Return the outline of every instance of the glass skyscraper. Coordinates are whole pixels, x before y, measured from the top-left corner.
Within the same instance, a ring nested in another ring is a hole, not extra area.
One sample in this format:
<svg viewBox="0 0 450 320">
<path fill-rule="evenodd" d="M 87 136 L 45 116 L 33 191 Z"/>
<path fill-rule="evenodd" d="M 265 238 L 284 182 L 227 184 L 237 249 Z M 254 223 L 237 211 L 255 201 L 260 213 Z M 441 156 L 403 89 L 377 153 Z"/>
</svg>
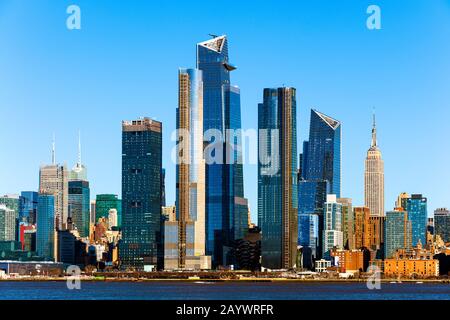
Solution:
<svg viewBox="0 0 450 320">
<path fill-rule="evenodd" d="M 230 72 L 236 69 L 229 61 L 228 50 L 228 41 L 226 36 L 219 36 L 197 44 L 197 68 L 203 72 L 203 126 L 205 143 L 216 149 L 211 155 L 216 161 L 206 158 L 206 254 L 212 256 L 213 266 L 228 265 L 232 263 L 233 259 L 229 254 L 234 244 L 235 237 L 242 238 L 242 225 L 243 217 L 248 215 L 247 201 L 243 196 L 243 189 L 242 166 L 231 161 L 240 159 L 239 145 L 240 139 L 233 135 L 231 139 L 226 139 L 228 129 L 241 129 L 240 108 L 240 93 L 238 88 L 230 85 Z M 207 158 L 209 153 L 205 151 L 205 155 Z"/>
<path fill-rule="evenodd" d="M 118 226 L 120 227 L 122 222 L 122 201 L 118 197 L 118 195 L 112 194 L 100 194 L 96 196 L 95 215 L 95 223 L 97 223 L 100 218 L 109 216 L 109 210 L 116 209 L 117 211 Z"/>
<path fill-rule="evenodd" d="M 299 188 L 299 214 L 305 214 L 313 210 L 317 213 L 319 221 L 318 225 L 319 231 L 319 236 L 317 250 L 317 257 L 322 257 L 324 245 L 323 243 L 324 209 L 323 205 L 326 200 L 326 194 L 335 194 L 337 198 L 340 198 L 341 181 L 341 126 L 340 122 L 316 110 L 311 110 L 310 126 L 309 133 L 309 140 L 303 143 L 303 151 L 300 157 L 301 161 L 300 167 Z M 306 220 L 302 218 L 299 224 L 299 229 L 306 230 L 307 226 L 303 226 L 302 222 Z M 304 240 L 299 239 L 299 242 Z"/>
<path fill-rule="evenodd" d="M 446 243 L 450 242 L 450 212 L 448 209 L 444 208 L 439 208 L 434 211 L 434 234 L 440 236 L 444 243 Z"/>
<path fill-rule="evenodd" d="M 74 180 L 68 182 L 69 191 L 68 195 L 69 211 L 69 216 L 79 232 L 80 237 L 88 237 L 90 228 L 90 190 L 88 181 L 78 180 Z"/>
<path fill-rule="evenodd" d="M 143 118 L 138 120 L 128 121 L 123 121 L 122 127 L 122 240 L 119 250 L 119 256 L 123 267 L 141 270 L 148 268 L 162 268 L 163 260 L 162 234 L 161 193 L 162 149 L 162 123 L 148 118 Z"/>
<path fill-rule="evenodd" d="M 55 258 L 55 223 L 55 196 L 47 194 L 39 194 L 38 198 L 37 221 L 36 245 L 36 249 L 39 255 L 49 260 L 54 260 Z"/>
<path fill-rule="evenodd" d="M 262 231 L 262 266 L 271 269 L 292 268 L 296 266 L 297 255 L 298 229 L 298 209 L 297 204 L 298 200 L 297 185 L 297 143 L 296 120 L 296 90 L 292 88 L 284 88 L 272 89 L 268 88 L 264 89 L 263 102 L 258 105 L 258 127 L 259 131 L 258 148 L 259 159 L 258 164 L 258 223 Z"/>
<path fill-rule="evenodd" d="M 34 191 L 22 191 L 21 194 L 19 208 L 19 222 L 22 222 L 32 224 L 36 223 L 36 219 L 38 200 L 38 193 Z"/>
<path fill-rule="evenodd" d="M 386 218 L 384 226 L 384 242 L 385 258 L 389 259 L 394 257 L 397 250 L 401 249 L 405 249 L 407 250 L 411 249 L 411 222 L 408 218 L 408 213 L 401 208 L 399 208 L 395 211 L 390 211 L 386 212 Z"/>
<path fill-rule="evenodd" d="M 412 235 L 412 245 L 413 247 L 417 246 L 419 240 L 424 247 L 427 243 L 426 239 L 427 221 L 427 198 L 425 198 L 420 194 L 412 194 L 411 197 L 406 199 L 406 210 L 408 213 L 409 220 L 411 221 Z"/>
</svg>

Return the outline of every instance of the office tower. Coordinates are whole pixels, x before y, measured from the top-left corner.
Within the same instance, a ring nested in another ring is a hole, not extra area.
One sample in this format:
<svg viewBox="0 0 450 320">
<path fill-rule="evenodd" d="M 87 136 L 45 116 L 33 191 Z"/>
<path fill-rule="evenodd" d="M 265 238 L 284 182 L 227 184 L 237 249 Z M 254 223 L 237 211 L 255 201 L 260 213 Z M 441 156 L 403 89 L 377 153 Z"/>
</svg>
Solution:
<svg viewBox="0 0 450 320">
<path fill-rule="evenodd" d="M 53 194 L 44 194 L 40 193 L 38 197 L 37 224 L 36 243 L 36 247 L 38 254 L 48 260 L 54 260 L 56 257 L 55 250 L 56 252 L 55 235 L 55 226 L 56 218 L 55 220 L 56 209 L 55 200 L 56 196 Z"/>
<path fill-rule="evenodd" d="M 341 123 L 338 121 L 316 110 L 311 110 L 309 140 L 303 146 L 307 148 L 303 152 L 302 176 L 306 180 L 314 181 L 327 180 L 330 184 L 330 192 L 339 198 L 341 191 Z"/>
<path fill-rule="evenodd" d="M 121 227 L 122 217 L 122 200 L 118 198 L 118 195 L 112 194 L 100 194 L 96 196 L 95 223 L 101 218 L 105 217 L 108 218 L 109 210 L 113 209 L 117 209 L 118 221 L 118 226 Z"/>
<path fill-rule="evenodd" d="M 81 151 L 81 140 L 79 136 L 78 147 L 78 159 L 76 164 L 71 171 L 68 186 L 68 194 L 69 216 L 73 225 L 75 226 L 79 233 L 79 237 L 89 237 L 90 223 L 90 190 L 89 183 L 87 179 L 87 168 L 82 164 Z"/>
<path fill-rule="evenodd" d="M 36 218 L 38 199 L 38 193 L 33 191 L 22 191 L 20 196 L 19 213 L 19 222 L 23 222 L 27 224 L 36 224 Z"/>
<path fill-rule="evenodd" d="M 262 230 L 262 266 L 271 269 L 288 269 L 296 267 L 298 234 L 298 222 L 297 159 L 296 102 L 296 88 L 284 87 L 276 89 L 265 88 L 263 95 L 263 103 L 258 104 L 258 127 L 259 131 L 258 148 L 259 159 L 258 164 L 258 224 Z"/>
<path fill-rule="evenodd" d="M 228 50 L 228 40 L 226 36 L 219 36 L 197 44 L 197 68 L 203 72 L 203 121 L 204 141 L 209 146 L 205 149 L 206 171 L 206 255 L 212 255 L 213 266 L 228 265 L 234 260 L 229 254 L 234 244 L 234 240 L 243 236 L 246 230 L 244 221 L 248 212 L 247 201 L 244 197 L 244 193 L 240 146 L 241 142 L 241 132 L 236 130 L 241 129 L 240 104 L 240 92 L 237 87 L 230 85 L 230 72 L 236 69 L 229 61 Z M 207 152 L 213 148 L 216 152 Z M 235 130 L 232 134 L 228 134 L 231 130 Z"/>
<path fill-rule="evenodd" d="M 386 219 L 384 228 L 385 240 L 384 242 L 385 256 L 386 259 L 393 258 L 397 250 L 402 249 L 411 250 L 411 221 L 408 220 L 408 213 L 401 208 L 397 208 L 396 210 L 392 211 L 388 211 L 386 214 Z"/>
<path fill-rule="evenodd" d="M 310 126 L 309 133 L 309 140 L 303 142 L 303 150 L 301 157 L 299 184 L 299 214 L 310 209 L 311 195 L 315 195 L 315 212 L 317 212 L 319 221 L 318 225 L 319 229 L 318 232 L 319 236 L 317 250 L 317 257 L 321 258 L 323 254 L 322 250 L 324 247 L 323 241 L 324 211 L 323 205 L 326 200 L 326 194 L 335 194 L 339 199 L 341 186 L 340 184 L 341 176 L 341 126 L 340 122 L 316 110 L 311 110 Z M 310 186 L 303 187 L 302 184 L 306 184 Z M 314 194 L 314 186 L 317 190 Z"/>
<path fill-rule="evenodd" d="M 446 243 L 450 242 L 450 211 L 446 208 L 439 208 L 434 211 L 434 233 L 436 236 L 439 235 L 444 243 Z"/>
<path fill-rule="evenodd" d="M 4 204 L 0 204 L 0 241 L 15 241 L 16 237 L 16 212 L 13 210 L 9 208 Z"/>
<path fill-rule="evenodd" d="M 55 229 L 65 229 L 67 225 L 68 211 L 68 171 L 65 165 L 60 165 L 56 163 L 55 150 L 55 144 L 53 141 L 52 154 L 52 165 L 45 165 L 40 167 L 39 180 L 39 193 L 46 194 L 53 194 L 55 203 Z"/>
<path fill-rule="evenodd" d="M 335 249 L 343 249 L 343 243 L 342 220 L 342 204 L 336 202 L 336 195 L 332 194 L 327 195 L 327 200 L 324 205 L 324 217 L 323 238 L 324 236 L 323 245 L 323 253 L 325 258 L 330 258 L 330 250 Z"/>
<path fill-rule="evenodd" d="M 18 235 L 17 231 L 19 230 L 19 224 L 20 204 L 21 200 L 19 195 L 13 194 L 9 194 L 1 197 L 0 198 L 0 205 L 2 204 L 6 206 L 6 208 L 7 208 L 13 211 L 14 215 L 15 226 L 14 228 L 15 232 L 15 236 L 13 240 L 18 240 Z"/>
<path fill-rule="evenodd" d="M 90 203 L 90 224 L 92 225 L 96 223 L 96 200 L 91 200 Z M 121 208 L 121 205 L 120 206 Z"/>
<path fill-rule="evenodd" d="M 348 198 L 338 198 L 336 202 L 342 204 L 342 221 L 343 243 L 343 247 L 348 250 L 352 250 L 355 249 L 354 245 L 353 214 L 352 199 Z"/>
<path fill-rule="evenodd" d="M 376 216 L 380 217 L 384 216 L 384 164 L 381 156 L 381 152 L 378 146 L 376 132 L 375 114 L 373 120 L 372 136 L 371 147 L 369 148 L 365 162 L 364 194 L 365 206 L 369 208 L 372 216 Z"/>
<path fill-rule="evenodd" d="M 406 210 L 408 213 L 408 217 L 411 222 L 412 230 L 412 246 L 416 247 L 420 241 L 421 245 L 426 245 L 427 213 L 427 199 L 420 194 L 412 194 L 411 197 L 406 199 Z"/>
<path fill-rule="evenodd" d="M 108 219 L 108 225 L 110 229 L 118 226 L 117 219 L 117 210 L 115 209 L 111 209 L 109 210 Z"/>
<path fill-rule="evenodd" d="M 58 257 L 57 262 L 65 263 L 73 266 L 76 262 L 75 252 L 76 250 L 76 242 L 77 238 L 71 231 L 67 230 L 61 230 L 56 232 L 58 237 L 57 246 Z"/>
<path fill-rule="evenodd" d="M 203 155 L 203 85 L 202 72 L 197 69 L 179 69 L 179 102 L 176 114 L 178 139 L 177 150 L 176 193 L 176 201 L 177 225 L 171 221 L 167 222 L 169 228 L 178 235 L 175 248 L 170 248 L 170 254 L 165 254 L 165 269 L 210 269 L 210 265 L 204 265 L 200 263 L 205 255 L 205 161 Z"/>
<path fill-rule="evenodd" d="M 122 240 L 119 250 L 120 259 L 124 268 L 133 268 L 139 270 L 149 270 L 162 266 L 161 219 L 161 183 L 162 161 L 162 123 L 148 118 L 142 118 L 134 121 L 123 121 L 122 126 L 122 234 Z M 98 213 L 98 199 L 97 201 L 97 215 Z"/>
<path fill-rule="evenodd" d="M 75 180 L 68 183 L 69 191 L 68 198 L 69 196 L 69 215 L 71 219 L 72 224 L 75 226 L 79 233 L 80 237 L 89 237 L 90 219 L 90 194 L 89 181 Z"/>
<path fill-rule="evenodd" d="M 368 246 L 368 241 L 366 237 L 369 223 L 370 213 L 370 209 L 366 207 L 353 207 L 354 239 L 354 245 L 355 249 L 360 249 Z"/>
</svg>

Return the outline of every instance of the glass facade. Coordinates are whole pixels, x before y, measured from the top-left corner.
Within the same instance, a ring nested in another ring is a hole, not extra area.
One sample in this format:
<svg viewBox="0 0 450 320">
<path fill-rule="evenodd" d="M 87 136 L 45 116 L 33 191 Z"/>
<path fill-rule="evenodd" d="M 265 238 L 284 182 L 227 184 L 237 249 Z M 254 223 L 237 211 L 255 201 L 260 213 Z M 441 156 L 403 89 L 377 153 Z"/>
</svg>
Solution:
<svg viewBox="0 0 450 320">
<path fill-rule="evenodd" d="M 131 121 L 124 121 L 122 126 L 122 239 L 119 250 L 119 255 L 123 268 L 130 268 L 141 271 L 146 265 L 162 268 L 163 262 L 161 201 L 162 143 L 162 123 L 148 118 Z"/>
<path fill-rule="evenodd" d="M 343 243 L 342 220 L 342 204 L 336 202 L 336 196 L 331 194 L 327 196 L 327 201 L 324 205 L 324 210 L 323 241 L 323 256 L 328 259 L 330 258 L 330 250 L 334 248 L 343 249 Z"/>
<path fill-rule="evenodd" d="M 297 170 L 296 101 L 294 88 L 281 88 L 275 89 L 265 88 L 263 96 L 263 103 L 258 105 L 258 127 L 259 131 L 258 148 L 259 159 L 258 164 L 258 223 L 262 231 L 262 266 L 269 269 L 291 268 L 295 265 L 298 237 L 298 216 Z"/>
<path fill-rule="evenodd" d="M 394 257 L 397 250 L 402 249 L 411 249 L 411 223 L 408 219 L 408 213 L 405 211 L 387 211 L 386 214 L 386 218 L 384 226 L 384 240 L 385 258 L 389 259 Z"/>
<path fill-rule="evenodd" d="M 88 237 L 90 228 L 90 194 L 89 181 L 84 181 L 79 180 L 75 181 L 69 181 L 68 185 L 69 189 L 68 195 L 69 211 L 69 216 L 71 219 L 73 224 L 77 229 L 81 237 Z"/>
<path fill-rule="evenodd" d="M 441 208 L 434 211 L 434 231 L 435 235 L 439 235 L 444 242 L 445 243 L 446 243 L 450 242 L 450 211 L 445 208 Z"/>
<path fill-rule="evenodd" d="M 122 222 L 122 201 L 118 197 L 118 195 L 112 194 L 100 194 L 96 196 L 95 209 L 95 222 L 97 223 L 100 218 L 109 216 L 109 210 L 116 209 L 117 211 L 118 226 L 120 227 Z"/>
<path fill-rule="evenodd" d="M 214 129 L 223 136 L 217 140 L 204 136 L 207 144 L 212 143 L 220 153 L 211 155 L 220 161 L 213 163 L 207 161 L 206 170 L 206 254 L 212 256 L 212 266 L 229 265 L 233 259 L 228 254 L 231 250 L 236 236 L 241 236 L 242 232 L 240 223 L 242 214 L 246 211 L 243 199 L 243 189 L 242 166 L 226 162 L 226 159 L 235 159 L 239 157 L 238 148 L 232 148 L 234 143 L 224 144 L 227 129 L 240 129 L 240 93 L 238 88 L 230 85 L 230 72 L 236 68 L 229 63 L 228 50 L 228 41 L 225 35 L 197 44 L 197 68 L 203 72 L 203 129 L 205 133 L 209 130 Z"/>
<path fill-rule="evenodd" d="M 411 221 L 412 235 L 412 246 L 415 247 L 420 241 L 423 246 L 427 244 L 426 240 L 427 220 L 427 199 L 420 194 L 413 194 L 410 198 L 406 199 L 406 210 L 408 213 L 409 220 Z"/>
<path fill-rule="evenodd" d="M 48 260 L 55 260 L 54 252 L 55 253 L 54 247 L 55 245 L 54 241 L 55 237 L 55 198 L 53 195 L 39 194 L 38 198 L 37 221 L 36 247 L 38 254 Z"/>
<path fill-rule="evenodd" d="M 19 221 L 27 223 L 32 224 L 36 223 L 36 217 L 38 201 L 38 193 L 33 191 L 25 191 L 21 192 L 19 212 Z"/>
</svg>

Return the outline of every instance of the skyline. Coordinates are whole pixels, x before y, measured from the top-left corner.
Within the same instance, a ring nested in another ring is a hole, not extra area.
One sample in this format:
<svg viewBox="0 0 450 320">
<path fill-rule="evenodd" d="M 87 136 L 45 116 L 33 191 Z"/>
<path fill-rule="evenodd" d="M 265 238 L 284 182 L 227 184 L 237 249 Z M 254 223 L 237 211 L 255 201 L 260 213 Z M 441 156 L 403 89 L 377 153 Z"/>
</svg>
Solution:
<svg viewBox="0 0 450 320">
<path fill-rule="evenodd" d="M 169 139 L 175 124 L 178 67 L 192 67 L 195 44 L 208 39 L 207 33 L 217 29 L 228 35 L 232 49 L 231 60 L 239 66 L 232 79 L 241 88 L 243 129 L 257 128 L 255 117 L 263 88 L 284 84 L 297 88 L 298 117 L 298 147 L 307 137 L 310 109 L 314 108 L 343 122 L 342 196 L 352 198 L 355 205 L 363 205 L 364 160 L 370 141 L 372 107 L 376 107 L 379 142 L 385 163 L 386 212 L 394 208 L 394 201 L 400 192 L 421 193 L 429 199 L 429 217 L 436 208 L 450 206 L 446 196 L 450 189 L 445 183 L 450 174 L 445 172 L 447 151 L 437 144 L 427 144 L 432 137 L 444 142 L 449 135 L 445 130 L 445 119 L 449 112 L 438 100 L 442 98 L 447 105 L 450 98 L 444 88 L 449 78 L 450 63 L 442 59 L 450 52 L 450 46 L 442 42 L 450 29 L 443 21 L 450 16 L 448 3 L 443 1 L 424 7 L 416 1 L 406 7 L 377 0 L 382 9 L 383 30 L 370 31 L 365 28 L 367 2 L 359 6 L 341 5 L 346 11 L 327 24 L 323 24 L 334 10 L 320 10 L 303 3 L 299 4 L 301 25 L 308 25 L 308 31 L 298 28 L 287 31 L 281 37 L 298 36 L 301 44 L 297 48 L 300 59 L 289 50 L 289 42 L 276 42 L 287 51 L 278 52 L 260 41 L 261 34 L 272 37 L 276 31 L 249 36 L 249 32 L 231 25 L 226 27 L 206 21 L 204 26 L 195 24 L 186 27 L 194 29 L 191 36 L 154 34 L 151 28 L 147 29 L 144 15 L 138 12 L 148 4 L 132 4 L 127 9 L 137 20 L 121 20 L 121 27 L 111 22 L 119 13 L 120 6 L 108 3 L 108 10 L 102 11 L 100 5 L 78 0 L 84 18 L 81 31 L 68 31 L 64 26 L 66 2 L 56 5 L 44 2 L 37 6 L 26 4 L 29 10 L 19 11 L 24 2 L 1 1 L 0 8 L 0 43 L 10 49 L 0 54 L 0 103 L 4 107 L 6 122 L 0 128 L 5 150 L 13 150 L 13 155 L 2 159 L 0 194 L 38 189 L 38 169 L 41 164 L 50 164 L 52 133 L 56 134 L 56 162 L 67 162 L 68 169 L 77 162 L 78 129 L 82 136 L 84 164 L 88 167 L 93 197 L 100 193 L 120 193 L 120 125 L 122 120 L 147 116 L 163 122 L 163 166 L 166 170 L 167 206 L 175 201 L 175 165 L 171 162 L 170 153 L 175 143 Z M 249 200 L 253 223 L 257 221 L 257 165 L 244 165 L 245 195 Z M 318 32 L 325 40 L 331 40 L 326 32 L 341 38 L 343 47 L 350 42 L 353 47 L 335 52 L 338 62 L 328 61 L 332 58 L 317 48 L 330 49 L 338 43 L 313 43 Z M 105 39 L 98 40 L 100 49 L 90 48 L 90 40 L 109 30 L 104 21 L 109 21 L 113 29 Z M 416 45 L 442 46 L 442 51 L 430 53 L 405 43 L 409 40 L 416 40 Z M 440 7 L 447 10 L 437 17 L 429 14 L 417 20 L 417 9 L 435 10 Z M 107 49 L 120 49 L 121 43 L 115 41 L 114 35 L 133 36 L 124 43 L 133 47 L 113 53 Z M 359 59 L 354 37 L 374 51 Z M 155 43 L 170 48 L 175 41 L 179 50 L 160 50 L 169 57 L 161 60 L 162 56 L 153 50 Z M 438 21 L 434 23 L 442 29 L 431 38 L 425 31 L 434 30 L 430 24 L 422 23 L 431 16 Z M 184 3 L 175 9 L 163 4 L 162 13 L 176 16 L 184 9 Z M 152 35 L 157 38 L 147 47 L 134 31 L 139 31 L 140 36 Z M 420 31 L 412 25 L 403 26 L 401 21 L 419 21 Z M 399 28 L 403 30 L 404 42 L 394 43 Z M 394 9 L 407 20 L 396 21 L 390 9 Z M 47 8 L 50 21 L 38 21 L 36 17 L 42 17 Z M 389 77 L 382 71 L 396 65 L 396 70 Z M 393 57 L 381 49 L 376 45 L 393 49 Z M 35 46 L 35 58 L 23 52 Z M 242 29 L 244 21 L 240 11 L 236 16 Z M 414 61 L 414 55 L 425 55 L 425 61 Z M 196 13 L 201 16 L 201 8 L 191 4 Z M 252 20 L 251 31 L 261 25 Z M 410 88 L 415 83 L 415 88 L 425 88 L 426 93 Z M 394 91 L 391 83 L 398 84 L 400 90 Z M 319 23 L 312 20 L 320 12 Z M 266 21 L 272 26 L 279 20 Z M 40 33 L 50 31 L 47 38 Z M 379 54 L 383 62 L 374 59 Z M 109 66 L 118 68 L 115 74 Z M 342 72 L 347 82 L 341 82 Z M 366 78 L 368 74 L 374 77 L 372 81 Z M 259 7 L 257 12 L 268 13 Z M 159 67 L 153 61 L 162 61 Z M 20 136 L 16 134 L 19 122 Z M 318 28 L 326 28 L 322 34 Z"/>
</svg>

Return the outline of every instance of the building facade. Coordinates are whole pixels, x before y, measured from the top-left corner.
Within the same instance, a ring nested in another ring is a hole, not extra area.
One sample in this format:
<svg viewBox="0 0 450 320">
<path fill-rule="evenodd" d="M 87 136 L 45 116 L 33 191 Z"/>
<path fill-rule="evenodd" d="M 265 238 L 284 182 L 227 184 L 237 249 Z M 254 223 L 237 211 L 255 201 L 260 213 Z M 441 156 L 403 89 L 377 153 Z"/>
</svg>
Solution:
<svg viewBox="0 0 450 320">
<path fill-rule="evenodd" d="M 90 190 L 88 181 L 78 180 L 70 180 L 68 183 L 69 192 L 68 193 L 69 215 L 73 224 L 79 232 L 80 237 L 89 237 L 90 223 Z"/>
<path fill-rule="evenodd" d="M 119 250 L 122 267 L 138 270 L 142 270 L 147 266 L 151 268 L 162 268 L 163 262 L 161 196 L 162 148 L 162 123 L 148 118 L 143 118 L 132 121 L 123 121 L 122 126 L 122 229 L 123 235 Z"/>
<path fill-rule="evenodd" d="M 439 208 L 434 211 L 434 233 L 435 235 L 439 235 L 444 243 L 446 243 L 450 242 L 450 211 L 446 208 Z"/>
<path fill-rule="evenodd" d="M 331 194 L 327 196 L 327 200 L 324 205 L 324 209 L 323 244 L 323 253 L 325 258 L 331 258 L 331 249 L 343 249 L 343 243 L 342 220 L 342 205 L 336 201 L 336 195 Z"/>
<path fill-rule="evenodd" d="M 297 179 L 297 149 L 296 108 L 296 92 L 295 88 L 284 87 L 276 89 L 264 89 L 263 102 L 258 107 L 258 127 L 260 132 L 258 142 L 259 155 L 258 168 L 258 224 L 262 230 L 262 266 L 271 269 L 289 269 L 295 267 L 297 254 L 298 232 L 298 202 Z"/>
<path fill-rule="evenodd" d="M 5 205 L 4 204 L 0 204 L 0 241 L 15 241 L 16 237 L 16 212 Z"/>
<path fill-rule="evenodd" d="M 372 216 L 380 217 L 384 216 L 384 164 L 381 156 L 381 152 L 378 146 L 376 133 L 376 127 L 375 116 L 374 114 L 373 122 L 371 147 L 369 148 L 365 162 L 364 189 L 365 206 L 369 208 Z"/>
<path fill-rule="evenodd" d="M 57 197 L 53 194 L 44 194 L 40 193 L 38 197 L 37 223 L 36 242 L 36 249 L 39 255 L 43 257 L 48 260 L 55 260 L 56 256 L 56 245 L 55 240 L 56 236 L 56 231 L 55 225 L 56 221 L 55 217 L 56 211 L 56 203 L 55 198 Z"/>
<path fill-rule="evenodd" d="M 403 249 L 410 250 L 411 248 L 411 235 L 412 237 L 411 228 L 411 223 L 408 219 L 408 213 L 401 208 L 396 209 L 398 210 L 390 211 L 386 212 L 386 217 L 384 233 L 385 235 L 384 247 L 385 251 L 385 258 L 389 259 L 395 256 L 397 250 Z"/>
<path fill-rule="evenodd" d="M 118 226 L 121 227 L 122 207 L 122 203 L 121 199 L 119 199 L 118 195 L 112 194 L 99 194 L 96 196 L 95 207 L 95 223 L 101 218 L 108 217 L 110 209 L 116 209 L 117 211 Z"/>
<path fill-rule="evenodd" d="M 427 241 L 426 242 L 427 219 L 427 199 L 420 194 L 413 194 L 405 200 L 406 204 L 406 208 L 405 209 L 408 213 L 408 217 L 411 222 L 412 234 L 412 246 L 415 247 L 419 244 L 419 240 L 422 245 L 426 245 Z"/>
</svg>

